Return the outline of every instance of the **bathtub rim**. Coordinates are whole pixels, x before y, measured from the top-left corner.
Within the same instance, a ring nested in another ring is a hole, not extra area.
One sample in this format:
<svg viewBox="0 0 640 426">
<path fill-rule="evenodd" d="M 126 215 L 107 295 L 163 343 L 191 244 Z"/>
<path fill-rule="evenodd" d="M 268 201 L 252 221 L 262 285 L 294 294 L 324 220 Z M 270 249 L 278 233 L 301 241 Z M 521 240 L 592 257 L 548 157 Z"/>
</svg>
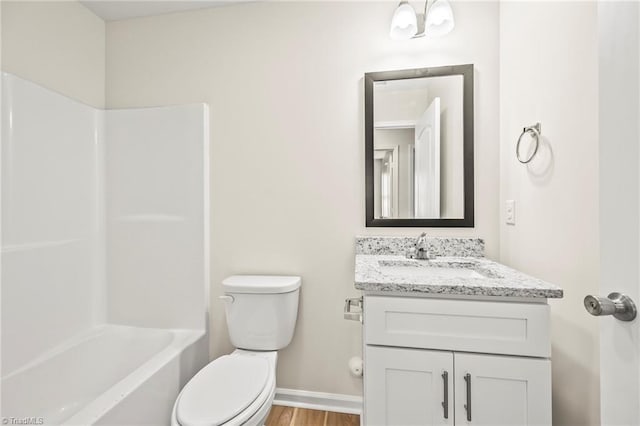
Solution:
<svg viewBox="0 0 640 426">
<path fill-rule="evenodd" d="M 47 350 L 35 358 L 29 361 L 13 371 L 0 377 L 0 381 L 4 382 L 30 370 L 37 367 L 53 358 L 66 352 L 77 346 L 107 333 L 117 330 L 122 330 L 128 332 L 134 332 L 141 329 L 160 332 L 172 333 L 181 329 L 165 329 L 145 327 L 139 327 L 116 324 L 103 323 L 86 330 L 81 331 L 72 337 Z M 173 337 L 171 341 L 165 348 L 171 345 Z"/>
<path fill-rule="evenodd" d="M 207 334 L 205 330 L 191 329 L 159 329 L 154 328 L 150 330 L 162 330 L 172 333 L 172 341 L 164 348 L 107 390 L 87 404 L 80 410 L 59 424 L 64 425 L 89 425 L 97 422 L 119 403 L 125 399 L 163 368 L 183 353 L 185 349 L 194 344 L 200 339 L 205 338 Z"/>
<path fill-rule="evenodd" d="M 68 417 L 61 420 L 57 419 L 55 424 L 44 418 L 44 424 L 75 425 L 89 425 L 97 422 L 121 402 L 138 389 L 147 381 L 169 364 L 180 357 L 189 347 L 206 338 L 208 333 L 203 329 L 169 329 L 142 327 L 105 323 L 80 333 L 63 343 L 50 350 L 16 370 L 1 379 L 4 382 L 41 365 L 73 348 L 110 332 L 130 332 L 134 333 L 142 331 L 168 333 L 169 341 L 161 349 L 139 364 L 124 377 L 115 383 L 93 399 L 89 401 L 79 410 Z"/>
</svg>

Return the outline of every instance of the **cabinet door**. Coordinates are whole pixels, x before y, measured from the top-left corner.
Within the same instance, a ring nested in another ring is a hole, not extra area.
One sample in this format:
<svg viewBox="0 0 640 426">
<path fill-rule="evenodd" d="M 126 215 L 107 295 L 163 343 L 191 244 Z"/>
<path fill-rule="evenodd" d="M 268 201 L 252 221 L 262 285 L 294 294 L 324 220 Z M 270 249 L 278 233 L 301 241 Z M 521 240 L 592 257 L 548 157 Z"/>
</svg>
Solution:
<svg viewBox="0 0 640 426">
<path fill-rule="evenodd" d="M 551 425 L 551 365 L 549 360 L 545 359 L 469 354 L 462 354 L 455 352 L 454 356 L 455 370 L 455 417 L 457 425 L 485 425 L 489 426 L 506 425 L 512 426 L 523 425 Z"/>
<path fill-rule="evenodd" d="M 377 425 L 403 426 L 418 425 L 453 425 L 453 354 L 449 352 L 373 346 L 366 345 L 365 391 L 364 424 L 372 426 Z"/>
</svg>

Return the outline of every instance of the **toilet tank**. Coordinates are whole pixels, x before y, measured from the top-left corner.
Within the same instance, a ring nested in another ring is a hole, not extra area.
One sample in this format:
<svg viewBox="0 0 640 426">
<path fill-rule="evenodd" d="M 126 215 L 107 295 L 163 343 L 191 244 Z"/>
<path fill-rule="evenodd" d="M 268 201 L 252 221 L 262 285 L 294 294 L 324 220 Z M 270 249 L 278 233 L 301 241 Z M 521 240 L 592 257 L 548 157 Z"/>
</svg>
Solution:
<svg viewBox="0 0 640 426">
<path fill-rule="evenodd" d="M 301 282 L 301 278 L 297 276 L 236 275 L 226 278 L 222 283 L 225 296 L 225 309 L 228 329 L 232 344 L 237 348 L 253 350 L 275 351 L 288 346 L 292 339 L 297 319 L 298 304 Z"/>
</svg>

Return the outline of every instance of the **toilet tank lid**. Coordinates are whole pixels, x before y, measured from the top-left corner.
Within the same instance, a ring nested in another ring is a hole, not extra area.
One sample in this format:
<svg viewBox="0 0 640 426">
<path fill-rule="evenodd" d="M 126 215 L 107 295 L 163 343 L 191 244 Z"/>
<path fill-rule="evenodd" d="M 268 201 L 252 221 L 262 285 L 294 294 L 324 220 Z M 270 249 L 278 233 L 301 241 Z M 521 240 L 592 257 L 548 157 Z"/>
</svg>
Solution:
<svg viewBox="0 0 640 426">
<path fill-rule="evenodd" d="M 222 281 L 224 291 L 232 293 L 244 293 L 267 294 L 286 293 L 294 291 L 301 286 L 301 277 L 297 276 L 254 275 L 235 275 L 227 278 Z"/>
</svg>

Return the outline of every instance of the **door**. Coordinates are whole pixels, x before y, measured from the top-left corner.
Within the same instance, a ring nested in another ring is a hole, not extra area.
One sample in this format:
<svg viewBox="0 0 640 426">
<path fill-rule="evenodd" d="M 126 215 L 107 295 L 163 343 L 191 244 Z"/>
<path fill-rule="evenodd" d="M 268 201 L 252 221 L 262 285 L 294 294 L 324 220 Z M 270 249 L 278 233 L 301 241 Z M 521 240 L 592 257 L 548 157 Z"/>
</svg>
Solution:
<svg viewBox="0 0 640 426">
<path fill-rule="evenodd" d="M 374 150 L 374 211 L 375 217 L 384 218 L 389 218 L 398 217 L 399 205 L 399 179 L 398 172 L 399 168 L 398 164 L 399 160 L 399 145 L 391 147 L 385 147 Z"/>
<path fill-rule="evenodd" d="M 440 98 L 436 97 L 417 121 L 415 131 L 414 184 L 414 212 L 416 218 L 440 218 Z"/>
<path fill-rule="evenodd" d="M 455 413 L 456 425 L 482 425 L 491 426 L 506 425 L 510 426 L 525 425 L 551 425 L 551 364 L 548 359 L 474 354 L 463 354 L 454 352 L 455 372 Z"/>
<path fill-rule="evenodd" d="M 599 140 L 600 162 L 599 166 L 600 242 L 600 296 L 606 296 L 612 292 L 624 293 L 638 304 L 640 300 L 639 282 L 640 242 L 639 195 L 640 191 L 639 130 L 639 66 L 640 36 L 638 31 L 640 8 L 637 2 L 598 2 L 599 88 L 600 95 L 599 114 Z M 600 381 L 601 417 L 603 425 L 640 425 L 640 319 L 626 322 L 608 316 L 600 318 Z"/>
<path fill-rule="evenodd" d="M 416 425 L 453 425 L 453 356 L 451 352 L 373 346 L 367 345 L 365 354 L 367 366 L 367 370 L 364 376 L 366 401 L 365 402 L 364 422 L 367 426 L 386 425 L 401 425 L 405 426 Z"/>
</svg>

